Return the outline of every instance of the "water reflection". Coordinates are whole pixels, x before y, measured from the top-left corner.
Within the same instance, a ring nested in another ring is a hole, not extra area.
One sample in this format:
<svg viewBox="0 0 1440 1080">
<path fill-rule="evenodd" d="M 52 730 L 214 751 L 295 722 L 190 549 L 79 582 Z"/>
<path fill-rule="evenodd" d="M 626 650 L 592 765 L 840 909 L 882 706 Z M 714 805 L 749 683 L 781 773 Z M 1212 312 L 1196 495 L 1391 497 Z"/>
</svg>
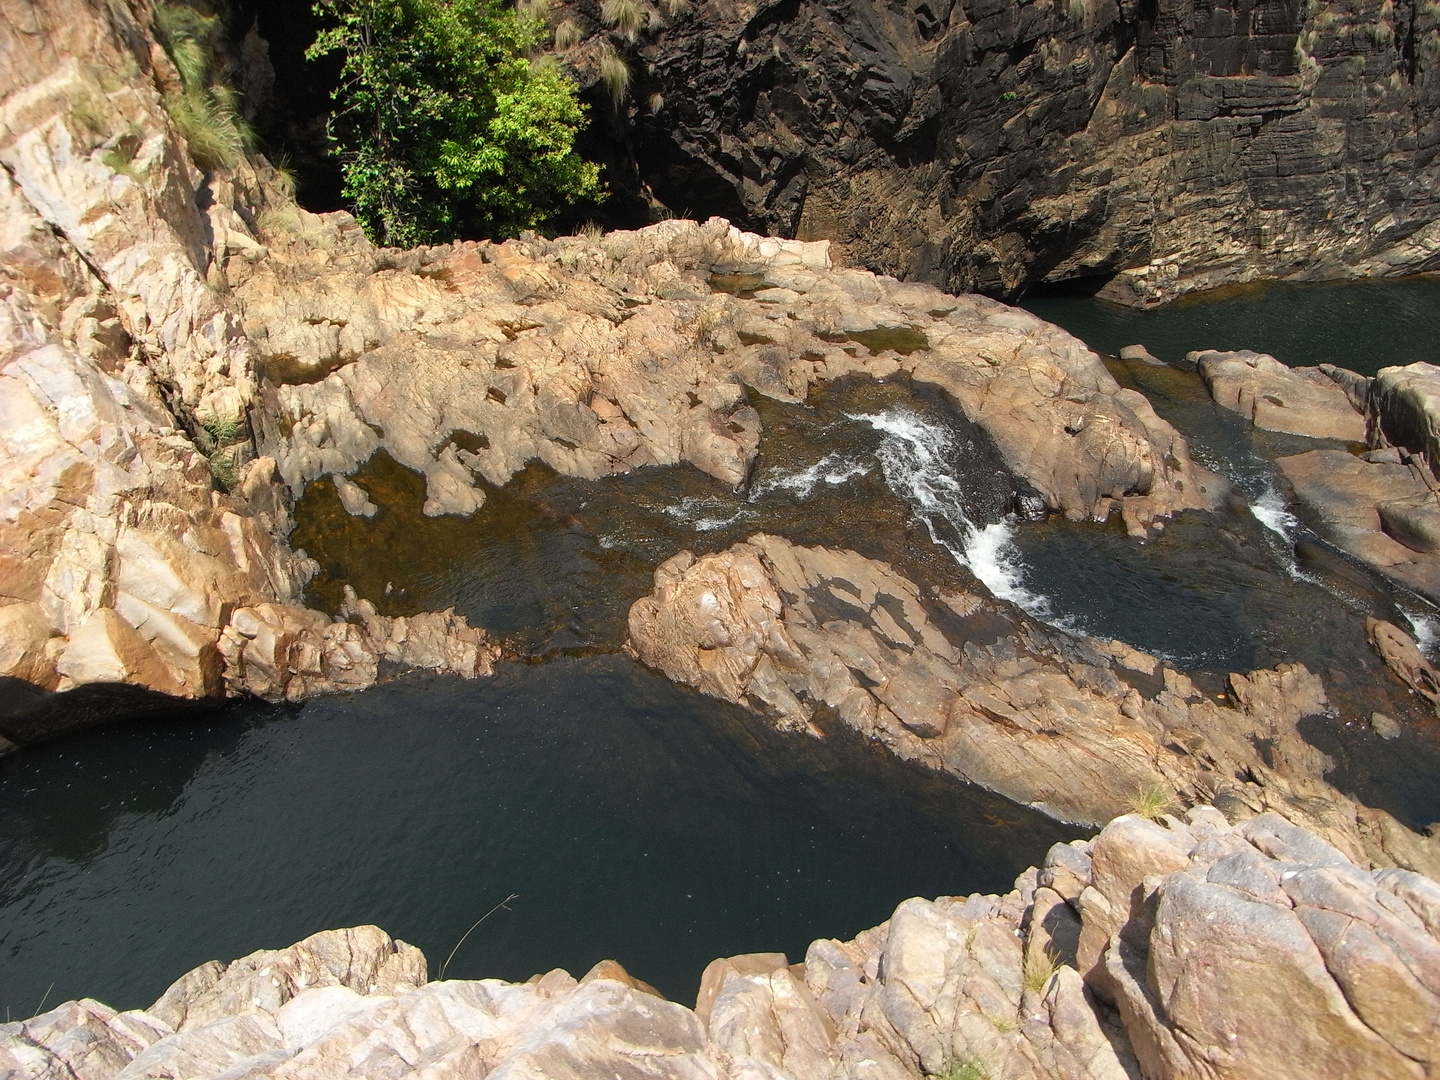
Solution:
<svg viewBox="0 0 1440 1080">
<path fill-rule="evenodd" d="M 1116 356 L 1124 345 L 1141 343 L 1162 360 L 1177 362 L 1189 351 L 1205 349 L 1250 349 L 1269 353 L 1294 367 L 1330 363 L 1371 375 L 1381 367 L 1423 361 L 1440 364 L 1440 278 L 1421 277 L 1408 279 L 1313 283 L 1264 282 L 1189 295 L 1161 308 L 1142 310 L 1075 295 L 1031 297 L 1022 305 L 1040 317 L 1061 326 L 1097 350 Z"/>
</svg>

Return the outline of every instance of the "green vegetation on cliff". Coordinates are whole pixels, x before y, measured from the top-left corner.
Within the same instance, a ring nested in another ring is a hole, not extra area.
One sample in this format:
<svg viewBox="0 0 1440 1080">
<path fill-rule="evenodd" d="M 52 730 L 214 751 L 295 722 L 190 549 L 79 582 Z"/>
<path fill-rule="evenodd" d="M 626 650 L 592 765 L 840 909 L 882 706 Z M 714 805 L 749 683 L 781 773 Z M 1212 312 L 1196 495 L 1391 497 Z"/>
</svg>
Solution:
<svg viewBox="0 0 1440 1080">
<path fill-rule="evenodd" d="M 310 59 L 336 52 L 345 57 L 331 134 L 343 157 L 344 192 L 374 242 L 402 247 L 451 239 L 510 236 L 543 223 L 564 206 L 600 195 L 599 166 L 581 159 L 573 145 L 585 113 L 574 85 L 553 62 L 533 56 L 546 33 L 544 21 L 502 6 L 495 0 L 319 0 L 314 10 L 331 24 L 308 50 Z"/>
<path fill-rule="evenodd" d="M 158 38 L 179 75 L 180 87 L 167 90 L 164 97 L 165 108 L 183 137 L 194 162 L 203 169 L 233 167 L 254 141 L 254 134 L 240 115 L 235 93 L 228 84 L 217 60 L 221 53 L 219 17 L 206 14 L 185 3 L 162 3 L 155 8 L 153 25 Z"/>
</svg>

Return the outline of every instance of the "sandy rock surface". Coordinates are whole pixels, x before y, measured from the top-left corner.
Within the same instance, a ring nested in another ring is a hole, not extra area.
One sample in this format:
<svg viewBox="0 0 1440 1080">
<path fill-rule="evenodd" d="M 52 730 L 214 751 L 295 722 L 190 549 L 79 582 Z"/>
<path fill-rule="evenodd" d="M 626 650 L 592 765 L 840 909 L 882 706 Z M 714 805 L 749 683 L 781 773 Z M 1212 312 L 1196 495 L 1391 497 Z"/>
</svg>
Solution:
<svg viewBox="0 0 1440 1080">
<path fill-rule="evenodd" d="M 775 952 L 718 959 L 703 972 L 694 1011 L 660 997 L 611 960 L 578 979 L 559 969 L 517 985 L 496 980 L 428 982 L 421 952 L 370 927 L 321 932 L 289 948 L 195 968 L 146 1010 L 118 1013 L 88 998 L 0 1028 L 0 1075 L 73 1080 L 257 1078 L 609 1077 L 696 1080 L 837 1080 L 848 1076 L 903 1080 L 948 1073 L 1029 1080 L 1311 1080 L 1318 1075 L 1397 1080 L 1435 1076 L 1440 1038 L 1440 884 L 1408 870 L 1370 869 L 1273 812 L 1233 825 L 1214 807 L 1200 806 L 1181 818 L 1117 817 L 1092 840 L 1057 845 L 1006 894 L 905 900 L 887 922 L 848 941 L 817 939 L 797 965 Z"/>
</svg>

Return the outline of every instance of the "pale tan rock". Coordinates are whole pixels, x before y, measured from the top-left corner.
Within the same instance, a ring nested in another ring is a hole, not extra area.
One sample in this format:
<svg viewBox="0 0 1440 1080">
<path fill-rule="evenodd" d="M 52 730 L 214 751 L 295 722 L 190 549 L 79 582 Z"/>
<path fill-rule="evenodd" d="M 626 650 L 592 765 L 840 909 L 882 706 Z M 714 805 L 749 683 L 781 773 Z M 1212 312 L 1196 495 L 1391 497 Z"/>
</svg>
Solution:
<svg viewBox="0 0 1440 1080">
<path fill-rule="evenodd" d="M 417 948 L 392 939 L 374 925 L 319 932 L 286 949 L 260 951 L 226 965 L 209 964 L 175 982 L 148 1011 L 179 1032 L 200 1028 L 225 1017 L 255 1008 L 274 1013 L 302 990 L 323 986 L 344 986 L 361 994 L 396 995 L 426 983 L 425 959 Z"/>
<path fill-rule="evenodd" d="M 64 644 L 41 607 L 34 603 L 15 603 L 0 607 L 0 675 L 22 679 L 48 689 L 54 689 L 58 681 L 55 663 Z"/>
<path fill-rule="evenodd" d="M 112 608 L 99 608 L 92 613 L 85 622 L 70 638 L 56 665 L 63 689 L 88 683 L 130 683 L 168 694 L 180 694 L 183 689 L 150 644 Z"/>
<path fill-rule="evenodd" d="M 733 1074 L 755 1073 L 824 1078 L 838 1075 L 833 1021 L 818 1005 L 803 981 L 783 961 L 769 970 L 755 956 L 712 962 L 702 980 L 701 998 L 696 1011 L 705 1024 L 711 1044 L 720 1051 Z"/>
<path fill-rule="evenodd" d="M 1261 429 L 1317 438 L 1326 438 L 1360 442 L 1366 439 L 1366 424 L 1363 412 L 1355 408 L 1345 388 L 1321 368 L 1291 368 L 1269 355 L 1247 351 L 1232 352 L 1205 351 L 1190 354 L 1197 362 L 1197 369 L 1218 404 L 1253 421 Z"/>
<path fill-rule="evenodd" d="M 1440 598 L 1440 560 L 1429 540 L 1432 529 L 1432 506 L 1440 516 L 1440 504 L 1419 467 L 1366 461 L 1343 451 L 1321 450 L 1279 459 L 1276 463 L 1293 488 L 1303 511 L 1322 535 L 1382 573 L 1432 599 Z"/>
</svg>

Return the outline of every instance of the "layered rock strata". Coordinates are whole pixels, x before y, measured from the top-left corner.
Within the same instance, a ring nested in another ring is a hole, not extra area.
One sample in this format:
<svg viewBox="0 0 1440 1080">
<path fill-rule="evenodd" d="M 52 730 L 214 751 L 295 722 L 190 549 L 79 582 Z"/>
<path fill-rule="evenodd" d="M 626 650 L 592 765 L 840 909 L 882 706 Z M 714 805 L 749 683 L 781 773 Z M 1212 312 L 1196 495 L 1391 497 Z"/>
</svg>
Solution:
<svg viewBox="0 0 1440 1080">
<path fill-rule="evenodd" d="M 1363 1080 L 1422 1080 L 1440 1068 L 1440 884 L 1404 869 L 1370 870 L 1274 813 L 1234 826 L 1212 807 L 1198 807 L 1181 819 L 1116 818 L 1093 840 L 1057 845 L 1006 894 L 904 901 L 887 922 L 848 941 L 817 939 L 797 965 L 776 953 L 716 959 L 703 974 L 694 1011 L 664 999 L 609 960 L 578 980 L 559 968 L 518 985 L 494 980 L 429 982 L 421 952 L 373 927 L 323 932 L 290 947 L 192 970 L 146 1010 L 117 1012 L 93 1000 L 72 1001 L 27 1021 L 0 1026 L 0 1075 L 104 1080 L 483 1076 L 496 1078 L 647 1077 L 656 1080 L 827 1080 L 853 1076 L 892 1080 L 954 1075 L 1041 1080 L 1310 1080 L 1319 1073 Z"/>
<path fill-rule="evenodd" d="M 1100 823 L 1142 796 L 1262 808 L 1283 806 L 1359 856 L 1440 870 L 1440 837 L 1424 838 L 1333 790 L 1324 780 L 1332 762 L 1299 734 L 1299 720 L 1328 710 L 1324 684 L 1301 664 L 1231 675 L 1220 699 L 1201 692 L 1183 672 L 1119 642 L 1101 642 L 1035 625 L 994 599 L 960 591 L 923 590 L 884 563 L 847 551 L 799 545 L 762 533 L 723 552 L 698 557 L 683 551 L 656 570 L 654 591 L 629 611 L 629 644 L 640 660 L 703 692 L 772 715 L 779 726 L 816 731 L 817 718 L 834 718 L 899 754 L 1069 821 Z"/>
<path fill-rule="evenodd" d="M 1437 266 L 1437 125 L 1440 121 L 1440 12 L 1419 0 L 1295 3 L 1278 0 L 1158 0 L 1154 2 L 962 0 L 894 6 L 872 0 L 758 5 L 711 0 L 630 33 L 636 69 L 629 110 L 612 111 L 598 86 L 596 115 L 611 120 L 617 179 L 633 175 L 637 198 L 657 199 L 678 213 L 719 212 L 761 232 L 835 239 L 848 262 L 955 290 L 1011 295 L 1035 282 L 1112 275 L 1105 296 L 1139 304 L 1158 303 L 1190 290 L 1265 277 L 1327 277 L 1417 272 Z M 577 0 L 558 13 L 592 33 L 606 26 L 598 5 Z M 569 54 L 574 69 L 597 80 L 603 35 Z"/>
</svg>

